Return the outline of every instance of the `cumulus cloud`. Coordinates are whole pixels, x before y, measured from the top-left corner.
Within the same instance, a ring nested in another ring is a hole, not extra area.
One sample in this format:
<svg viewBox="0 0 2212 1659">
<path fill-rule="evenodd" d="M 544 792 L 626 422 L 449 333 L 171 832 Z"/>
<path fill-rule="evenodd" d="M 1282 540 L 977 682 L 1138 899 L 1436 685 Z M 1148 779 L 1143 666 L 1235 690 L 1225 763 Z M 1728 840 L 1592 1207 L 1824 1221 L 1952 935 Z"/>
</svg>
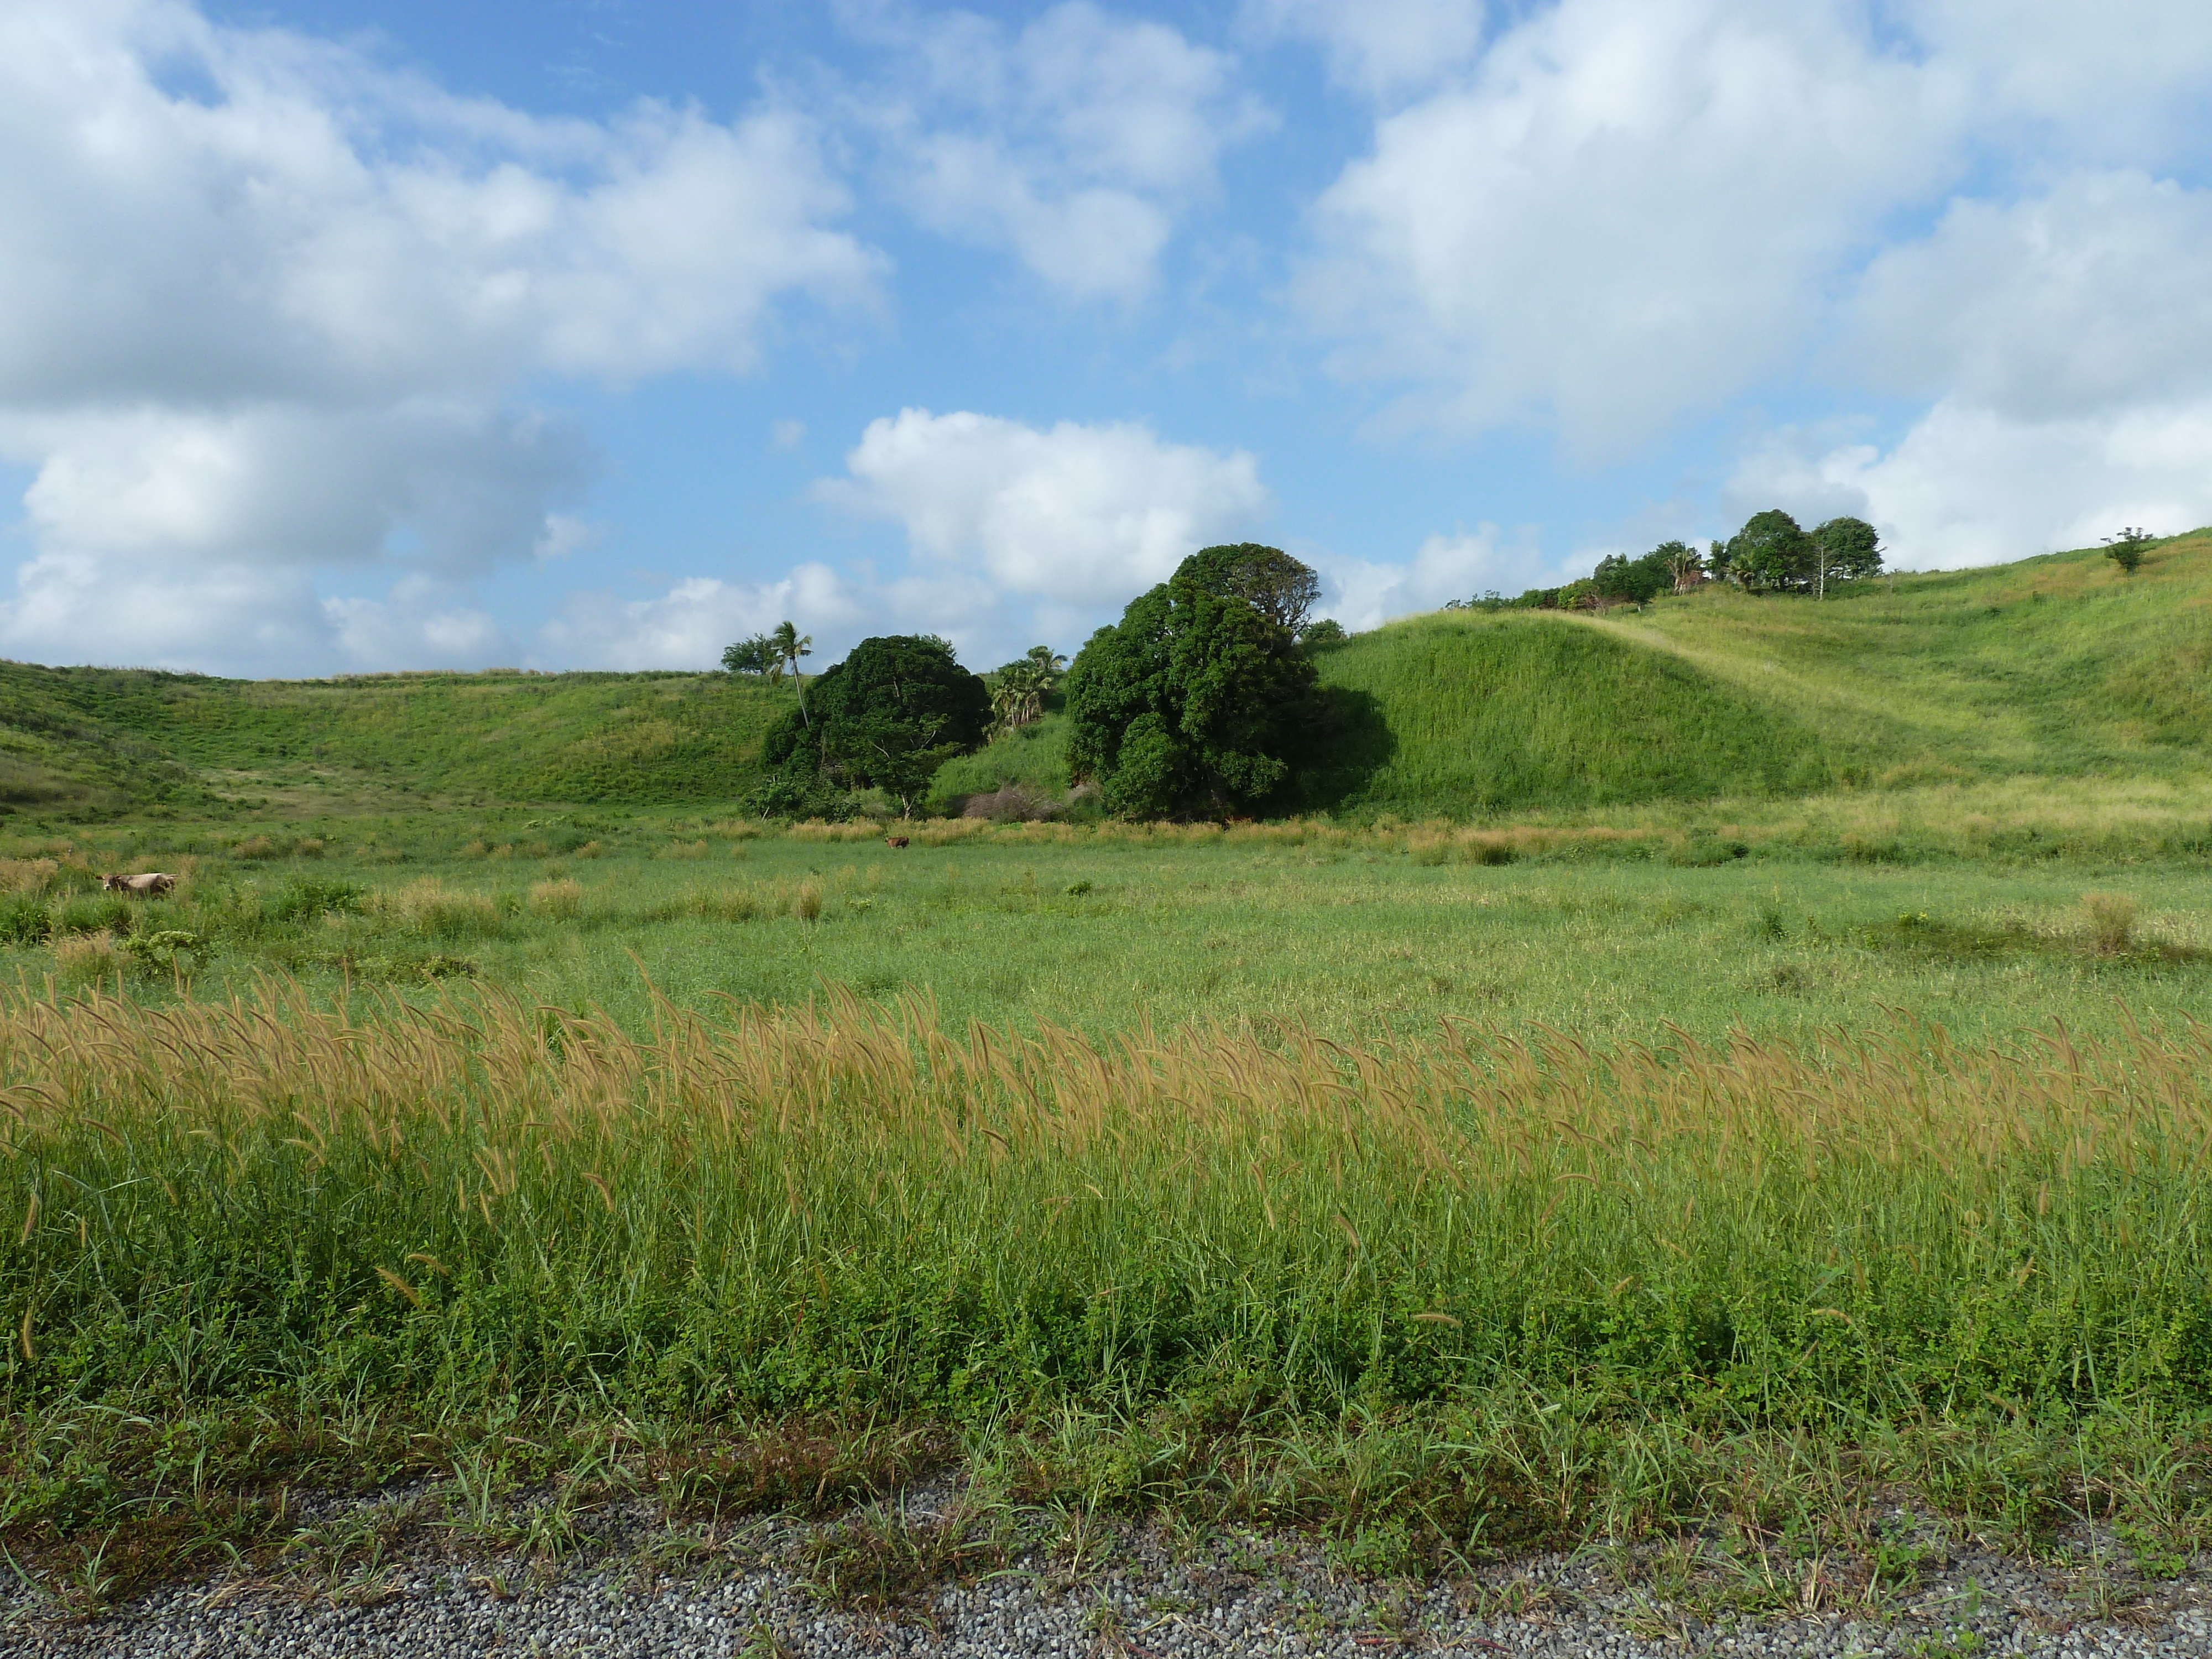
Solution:
<svg viewBox="0 0 2212 1659">
<path fill-rule="evenodd" d="M 2166 535 L 2212 523 L 2212 397 L 2106 413 L 2044 419 L 2020 418 L 1951 399 L 1940 402 L 1887 453 L 1873 445 L 1822 446 L 1787 433 L 1747 459 L 1731 481 L 1728 495 L 1742 511 L 1782 503 L 1807 520 L 1846 513 L 1866 518 L 1883 533 L 1893 564 L 1909 568 L 1949 568 L 2000 562 L 2067 547 L 2092 545 L 2127 525 L 2141 524 Z"/>
<path fill-rule="evenodd" d="M 749 585 L 703 577 L 685 579 L 655 598 L 624 602 L 595 593 L 572 596 L 561 617 L 542 629 L 532 659 L 553 665 L 617 669 L 696 668 L 714 665 L 729 642 L 770 629 L 785 618 L 801 617 L 800 632 L 813 635 L 825 649 L 871 613 L 870 598 L 848 580 L 825 565 L 810 562 L 773 580 Z"/>
<path fill-rule="evenodd" d="M 1848 357 L 1852 368 L 1884 390 L 1957 399 L 2018 420 L 2048 420 L 2212 389 L 2212 192 L 2133 171 L 2084 171 L 2063 179 L 2046 192 L 2008 204 L 1967 199 L 1953 204 L 1929 237 L 1887 249 L 1872 262 L 1852 305 Z"/>
<path fill-rule="evenodd" d="M 1266 112 L 1235 84 L 1233 60 L 1164 24 L 1116 15 L 1084 0 L 1067 0 L 1015 31 L 964 10 L 917 16 L 899 11 L 864 14 L 856 32 L 897 54 L 896 75 L 854 100 L 854 118 L 878 131 L 899 198 L 928 228 L 951 237 L 1012 250 L 1037 276 L 1075 299 L 1133 301 L 1150 290 L 1178 216 L 1216 191 L 1221 152 L 1268 125 Z"/>
<path fill-rule="evenodd" d="M 1254 455 L 1165 442 L 1143 424 L 1060 422 L 1047 430 L 976 413 L 909 410 L 872 422 L 847 459 L 848 477 L 817 483 L 818 498 L 855 512 L 902 523 L 916 553 L 945 565 L 975 565 L 1000 590 L 1077 607 L 1116 604 L 1169 576 L 1181 559 L 1201 545 L 1242 538 L 1271 505 Z"/>
<path fill-rule="evenodd" d="M 1482 0 L 1247 0 L 1242 13 L 1245 26 L 1259 34 L 1309 39 L 1323 46 L 1333 80 L 1372 97 L 1383 98 L 1446 78 L 1474 55 L 1482 39 L 1485 9 Z"/>
<path fill-rule="evenodd" d="M 307 570 L 384 561 L 449 576 L 574 550 L 589 533 L 570 509 L 593 471 L 589 447 L 576 429 L 516 405 L 519 387 L 538 374 L 594 376 L 617 383 L 677 368 L 750 370 L 778 301 L 799 294 L 831 304 L 872 304 L 884 261 L 834 222 L 850 207 L 805 120 L 768 107 L 730 123 L 648 102 L 607 122 L 544 121 L 487 100 L 459 99 L 352 51 L 276 31 L 222 27 L 180 0 L 88 0 L 0 15 L 0 455 L 33 470 L 26 519 L 40 557 L 21 571 L 0 631 L 21 638 L 35 617 L 58 623 L 42 645 L 180 660 L 178 627 L 100 619 L 70 596 L 118 580 L 170 596 L 166 615 L 214 620 L 260 610 L 242 651 L 347 653 L 360 641 L 460 653 L 482 637 L 477 623 L 422 622 L 419 594 L 326 613 L 307 599 Z"/>
<path fill-rule="evenodd" d="M 1958 100 L 1943 74 L 1876 51 L 1842 4 L 1778 9 L 1729 0 L 1563 0 L 1501 35 L 1468 79 L 1377 122 L 1372 155 L 1349 166 L 1316 204 L 1317 252 L 1297 290 L 1309 315 L 1345 341 L 1339 368 L 1408 385 L 1407 417 L 1473 429 L 1525 419 L 1551 421 L 1583 452 L 1614 455 L 1791 360 L 1820 313 L 1823 284 L 1899 203 L 1922 196 L 1952 173 Z"/>
<path fill-rule="evenodd" d="M 1468 598 L 1506 580 L 1527 564 L 1526 553 L 1501 546 L 1497 526 L 1484 524 L 1474 532 L 1427 537 L 1409 562 L 1394 563 L 1316 556 L 1316 567 L 1327 580 L 1331 597 L 1319 609 L 1354 631 L 1371 628 L 1396 617 L 1437 608 L 1451 599 Z"/>
</svg>

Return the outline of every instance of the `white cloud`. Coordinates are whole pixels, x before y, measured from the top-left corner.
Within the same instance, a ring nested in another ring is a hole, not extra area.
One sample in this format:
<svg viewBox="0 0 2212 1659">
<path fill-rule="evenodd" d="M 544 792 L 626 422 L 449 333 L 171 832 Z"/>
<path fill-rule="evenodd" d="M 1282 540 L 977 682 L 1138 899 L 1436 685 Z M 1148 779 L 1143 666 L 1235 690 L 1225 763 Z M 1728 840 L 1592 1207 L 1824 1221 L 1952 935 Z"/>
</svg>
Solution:
<svg viewBox="0 0 2212 1659">
<path fill-rule="evenodd" d="M 1731 500 L 1745 511 L 1780 504 L 1808 521 L 1845 512 L 1867 518 L 1883 533 L 1892 562 L 1905 568 L 1950 568 L 2006 562 L 2057 549 L 2089 545 L 2134 523 L 2166 535 L 2212 523 L 2212 397 L 2063 419 L 2021 419 L 1952 400 L 1941 401 L 1887 453 L 1870 445 L 1820 447 L 1787 435 L 1747 459 L 1729 486 Z"/>
<path fill-rule="evenodd" d="M 647 102 L 607 123 L 541 120 L 487 100 L 459 99 L 355 52 L 275 31 L 222 27 L 179 0 L 86 0 L 0 12 L 0 455 L 33 469 L 26 513 L 40 558 L 24 568 L 7 623 L 67 613 L 39 651 L 149 652 L 173 661 L 178 628 L 119 608 L 111 626 L 70 599 L 84 572 L 131 568 L 134 591 L 164 592 L 171 617 L 194 615 L 193 583 L 204 581 L 209 616 L 231 613 L 257 579 L 273 622 L 241 637 L 240 657 L 414 629 L 424 650 L 462 651 L 475 623 L 384 620 L 356 607 L 325 618 L 306 602 L 303 571 L 386 561 L 448 576 L 574 550 L 586 532 L 567 508 L 592 472 L 589 448 L 575 429 L 512 405 L 532 376 L 590 375 L 617 382 L 673 369 L 750 370 L 781 299 L 871 305 L 884 262 L 834 222 L 850 205 L 805 119 L 767 107 L 729 123 Z"/>
<path fill-rule="evenodd" d="M 613 669 L 703 668 L 718 665 L 723 648 L 734 641 L 771 629 L 781 620 L 796 618 L 801 633 L 814 635 L 823 645 L 866 616 L 869 601 L 852 583 L 826 566 L 810 562 L 771 582 L 745 585 L 698 576 L 680 580 L 662 596 L 621 603 L 597 594 L 573 595 L 562 617 L 542 629 L 535 659 L 556 667 L 587 666 Z"/>
<path fill-rule="evenodd" d="M 2212 193 L 2134 172 L 2080 172 L 2061 179 L 2045 193 L 2008 205 L 1970 199 L 1954 203 L 1929 237 L 1887 250 L 1871 263 L 1854 304 L 1847 361 L 1876 386 L 1908 393 L 1948 397 L 2031 422 L 2171 398 L 2212 388 Z"/>
<path fill-rule="evenodd" d="M 1429 85 L 1451 74 L 1473 56 L 1481 41 L 1486 9 L 1482 0 L 1245 0 L 1243 21 L 1260 34 L 1301 37 L 1318 42 L 1325 49 L 1333 80 L 1376 98 Z"/>
<path fill-rule="evenodd" d="M 1167 577 L 1182 558 L 1202 545 L 1237 538 L 1267 513 L 1270 503 L 1253 455 L 1164 442 L 1145 425 L 1059 423 L 1047 431 L 979 414 L 909 409 L 872 422 L 847 460 L 849 477 L 817 483 L 818 497 L 857 512 L 901 522 L 917 553 L 945 564 L 978 566 L 999 590 L 1078 606 L 1115 605 Z"/>
<path fill-rule="evenodd" d="M 1348 167 L 1316 205 L 1317 253 L 1298 287 L 1309 316 L 1346 342 L 1338 367 L 1408 386 L 1407 417 L 1468 429 L 1531 418 L 1553 422 L 1579 451 L 1613 455 L 1791 362 L 1821 317 L 1826 285 L 1899 204 L 1922 198 L 1953 175 L 1960 100 L 1951 75 L 1877 50 L 1844 3 L 1778 9 L 1730 0 L 1564 0 L 1501 35 L 1467 81 L 1377 122 L 1373 155 Z"/>
<path fill-rule="evenodd" d="M 477 668 L 512 655 L 512 642 L 492 617 L 469 605 L 452 586 L 418 574 L 401 578 L 382 599 L 318 597 L 311 572 L 303 568 L 49 550 L 18 568 L 15 597 L 0 601 L 0 655 L 44 661 L 85 661 L 229 674 L 296 676 L 325 674 L 335 669 Z"/>
<path fill-rule="evenodd" d="M 389 404 L 335 408 L 255 401 L 211 409 L 143 404 L 121 409 L 97 406 L 0 421 L 0 451 L 31 460 L 38 471 L 24 499 L 29 526 L 44 549 L 169 558 L 174 578 L 195 561 L 310 567 L 375 562 L 405 536 L 421 556 L 449 574 L 481 569 L 497 561 L 574 544 L 550 505 L 574 495 L 591 469 L 582 437 L 566 424 L 464 402 L 404 400 Z"/>
<path fill-rule="evenodd" d="M 900 69 L 887 86 L 870 88 L 854 102 L 855 118 L 878 128 L 898 197 L 927 227 L 956 239 L 1012 249 L 1033 272 L 1075 299 L 1133 301 L 1152 288 L 1177 216 L 1218 189 L 1217 165 L 1224 149 L 1268 125 L 1264 111 L 1235 87 L 1233 61 L 1164 24 L 1118 16 L 1084 0 L 1067 0 L 1012 33 L 975 14 L 956 10 L 915 19 L 902 13 L 868 15 L 858 32 L 897 53 Z"/>
<path fill-rule="evenodd" d="M 1411 562 L 1401 564 L 1318 557 L 1317 568 L 1328 580 L 1332 597 L 1318 609 L 1352 630 L 1370 629 L 1395 617 L 1438 608 L 1450 599 L 1472 597 L 1510 578 L 1510 573 L 1524 566 L 1527 558 L 1500 547 L 1497 526 L 1485 524 L 1474 532 L 1427 537 Z"/>
</svg>

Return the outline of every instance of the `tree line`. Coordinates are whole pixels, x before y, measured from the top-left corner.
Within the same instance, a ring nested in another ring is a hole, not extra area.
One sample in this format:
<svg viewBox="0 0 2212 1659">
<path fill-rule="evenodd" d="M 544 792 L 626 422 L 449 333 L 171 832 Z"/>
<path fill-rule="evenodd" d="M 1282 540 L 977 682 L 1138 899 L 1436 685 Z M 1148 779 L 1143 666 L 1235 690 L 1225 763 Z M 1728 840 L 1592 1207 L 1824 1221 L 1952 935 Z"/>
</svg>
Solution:
<svg viewBox="0 0 2212 1659">
<path fill-rule="evenodd" d="M 1186 557 L 1169 579 L 1129 602 L 1118 623 L 1097 629 L 1071 663 L 1044 645 L 984 676 L 963 668 L 948 641 L 934 635 L 872 636 L 808 684 L 801 668 L 812 643 L 790 623 L 730 646 L 722 662 L 732 673 L 795 681 L 798 698 L 773 724 L 764 744 L 765 775 L 751 802 L 763 815 L 786 817 L 853 816 L 862 792 L 878 791 L 911 817 L 944 762 L 1038 720 L 1056 698 L 1067 717 L 1069 766 L 1077 782 L 1094 786 L 1103 810 L 1123 817 L 1219 817 L 1261 811 L 1284 799 L 1304 749 L 1328 725 L 1313 655 L 1346 635 L 1334 619 L 1313 617 L 1321 585 L 1315 571 L 1279 549 L 1249 543 L 1206 547 Z M 1723 579 L 1753 592 L 1814 594 L 1880 573 L 1882 550 L 1873 526 L 1856 518 L 1832 518 L 1808 532 L 1781 509 L 1769 509 L 1705 550 L 1671 540 L 1639 556 L 1610 556 L 1586 580 L 1505 600 L 1493 592 L 1455 607 L 1546 609 L 1635 602 Z"/>
<path fill-rule="evenodd" d="M 1670 539 L 1642 556 L 1612 555 L 1601 559 L 1590 577 L 1557 587 L 1532 589 L 1510 600 L 1493 591 L 1474 599 L 1450 602 L 1446 608 L 1492 610 L 1599 608 L 1612 604 L 1648 604 L 1662 593 L 1685 592 L 1710 581 L 1724 580 L 1754 593 L 1802 593 L 1820 599 L 1831 588 L 1882 573 L 1882 550 L 1875 526 L 1856 517 L 1838 516 L 1806 531 L 1789 513 L 1774 507 L 1755 514 L 1727 541 L 1714 539 L 1703 553 L 1686 542 Z"/>
<path fill-rule="evenodd" d="M 1131 602 L 1120 622 L 1097 630 L 1073 662 L 1043 645 L 983 676 L 963 668 L 949 642 L 935 635 L 871 636 L 809 683 L 801 668 L 812 644 L 791 622 L 732 644 L 722 654 L 726 671 L 775 684 L 793 680 L 798 697 L 771 726 L 763 744 L 764 776 L 749 804 L 764 817 L 850 817 L 862 792 L 878 790 L 911 817 L 945 761 L 1040 719 L 1057 694 L 1069 719 L 1071 767 L 1078 781 L 1096 786 L 1105 810 L 1121 816 L 1220 815 L 1257 809 L 1288 781 L 1297 743 L 1313 722 L 1318 682 L 1309 653 L 1346 636 L 1334 620 L 1310 617 L 1321 587 L 1314 571 L 1282 550 L 1252 543 L 1206 548 L 1185 559 L 1170 578 Z"/>
</svg>

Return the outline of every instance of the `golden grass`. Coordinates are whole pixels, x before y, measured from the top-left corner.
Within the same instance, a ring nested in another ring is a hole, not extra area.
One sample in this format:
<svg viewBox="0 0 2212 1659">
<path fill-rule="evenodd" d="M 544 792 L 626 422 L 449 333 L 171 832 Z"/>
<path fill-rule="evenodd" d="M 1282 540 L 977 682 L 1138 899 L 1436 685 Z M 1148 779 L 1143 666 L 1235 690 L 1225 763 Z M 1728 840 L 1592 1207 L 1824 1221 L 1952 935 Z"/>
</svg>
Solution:
<svg viewBox="0 0 2212 1659">
<path fill-rule="evenodd" d="M 459 1135 L 501 1167 L 613 1142 L 674 1136 L 696 1152 L 745 1147 L 764 1133 L 860 1147 L 935 1148 L 927 1163 L 1147 1158 L 1227 1180 L 1255 1158 L 1321 1178 L 1354 1155 L 1408 1184 L 1430 1176 L 1468 1189 L 1526 1177 L 1620 1182 L 1666 1152 L 1693 1146 L 1695 1164 L 1753 1178 L 1778 1160 L 1814 1180 L 1839 1164 L 1936 1171 L 1955 1181 L 2040 1153 L 2058 1165 L 2201 1172 L 2212 1149 L 2212 1026 L 2138 1030 L 2108 1042 L 2075 1037 L 2056 1023 L 2021 1048 L 1952 1043 L 1942 1028 L 1902 1018 L 1888 1031 L 1835 1035 L 1815 1049 L 1745 1038 L 1598 1054 L 1561 1033 L 1527 1039 L 1452 1019 L 1431 1040 L 1347 1048 L 1293 1028 L 1266 1036 L 1204 1026 L 1100 1041 L 1047 1024 L 1031 1038 L 975 1025 L 945 1031 L 922 996 L 887 1010 L 838 990 L 800 1008 L 731 1005 L 714 1018 L 662 1002 L 651 1035 L 629 1036 L 603 1016 L 538 1008 L 502 991 L 482 988 L 427 1010 L 372 994 L 324 1008 L 295 983 L 265 980 L 252 997 L 149 1007 L 101 990 L 65 1000 L 15 993 L 0 1006 L 0 1110 L 11 1152 L 82 1136 L 90 1116 L 161 1124 L 161 1138 L 296 1122 L 319 1144 L 349 1134 L 396 1149 Z M 75 960 L 113 970 L 113 940 L 97 934 L 69 941 Z"/>
</svg>

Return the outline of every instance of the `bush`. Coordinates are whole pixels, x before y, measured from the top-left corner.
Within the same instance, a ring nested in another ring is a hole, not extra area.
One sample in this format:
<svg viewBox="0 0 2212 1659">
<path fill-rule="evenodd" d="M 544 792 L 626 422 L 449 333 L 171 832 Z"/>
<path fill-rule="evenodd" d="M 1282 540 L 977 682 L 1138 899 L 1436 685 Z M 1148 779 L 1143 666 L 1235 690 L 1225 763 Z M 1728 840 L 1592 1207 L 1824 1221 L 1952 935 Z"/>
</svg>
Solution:
<svg viewBox="0 0 2212 1659">
<path fill-rule="evenodd" d="M 295 922 L 310 920 L 328 913 L 362 914 L 368 891 L 352 881 L 340 880 L 305 880 L 294 883 L 268 908 L 268 914 L 280 921 Z"/>
<path fill-rule="evenodd" d="M 53 931 L 53 919 L 46 904 L 31 896 L 21 894 L 0 907 L 0 945 L 34 945 L 45 943 Z"/>
<path fill-rule="evenodd" d="M 2113 561 L 2124 574 L 2132 574 L 2142 563 L 2145 552 L 2152 538 L 2148 532 L 2139 526 L 2125 527 L 2117 537 L 2104 538 L 2106 556 Z"/>
<path fill-rule="evenodd" d="M 1076 659 L 1067 689 L 1071 772 L 1098 780 L 1109 809 L 1129 817 L 1249 813 L 1289 780 L 1291 755 L 1304 744 L 1313 725 L 1317 673 L 1291 628 L 1244 591 L 1286 585 L 1280 565 L 1297 563 L 1274 550 L 1246 547 L 1206 549 L 1185 560 L 1170 580 L 1131 602 L 1119 624 L 1097 630 Z"/>
<path fill-rule="evenodd" d="M 1057 816 L 1057 804 L 1018 784 L 1009 783 L 993 792 L 969 796 L 963 805 L 961 817 L 988 819 L 996 822 L 1024 821 L 1044 821 Z"/>
<path fill-rule="evenodd" d="M 580 911 L 583 890 L 581 885 L 573 878 L 562 878 L 541 881 L 532 885 L 529 894 L 529 907 L 534 913 L 557 920 L 572 920 Z"/>
<path fill-rule="evenodd" d="M 2101 953 L 2117 955 L 2129 950 L 2138 908 L 2136 902 L 2130 895 L 2111 893 L 2091 893 L 2083 895 L 2081 905 L 2089 921 L 2094 947 Z"/>
<path fill-rule="evenodd" d="M 410 927 L 428 939 L 447 942 L 495 934 L 500 927 L 497 906 L 485 896 L 456 892 L 433 877 L 408 884 L 386 901 L 386 907 Z"/>
</svg>

